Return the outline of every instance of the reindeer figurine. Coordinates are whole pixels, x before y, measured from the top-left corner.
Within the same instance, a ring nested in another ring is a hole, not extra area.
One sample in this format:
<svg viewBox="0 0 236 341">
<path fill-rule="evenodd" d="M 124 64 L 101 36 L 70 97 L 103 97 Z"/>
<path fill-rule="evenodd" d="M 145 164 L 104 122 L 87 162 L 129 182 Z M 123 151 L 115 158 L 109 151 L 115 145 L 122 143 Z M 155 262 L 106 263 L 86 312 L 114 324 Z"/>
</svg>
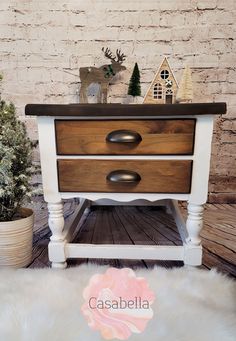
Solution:
<svg viewBox="0 0 236 341">
<path fill-rule="evenodd" d="M 111 64 L 102 65 L 100 68 L 94 67 L 82 67 L 79 69 L 80 73 L 81 86 L 80 91 L 80 103 L 88 103 L 87 93 L 87 89 L 91 83 L 98 83 L 100 86 L 100 90 L 98 94 L 97 101 L 99 103 L 107 103 L 107 99 L 108 87 L 111 80 L 116 74 L 127 69 L 122 64 L 126 57 L 120 50 L 116 49 L 116 58 L 112 53 L 109 48 L 101 48 L 104 53 L 105 57 L 111 60 Z"/>
</svg>

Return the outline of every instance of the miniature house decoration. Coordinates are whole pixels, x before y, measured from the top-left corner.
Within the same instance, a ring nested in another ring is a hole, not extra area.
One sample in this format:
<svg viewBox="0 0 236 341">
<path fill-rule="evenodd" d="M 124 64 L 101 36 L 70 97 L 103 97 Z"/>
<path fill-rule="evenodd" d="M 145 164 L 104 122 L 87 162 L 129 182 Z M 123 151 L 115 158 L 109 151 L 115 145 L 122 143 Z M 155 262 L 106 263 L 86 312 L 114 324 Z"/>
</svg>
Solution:
<svg viewBox="0 0 236 341">
<path fill-rule="evenodd" d="M 176 96 L 178 89 L 178 84 L 176 80 L 173 72 L 170 67 L 169 63 L 166 57 L 165 57 L 158 70 L 145 96 L 143 103 L 158 104 L 171 104 L 176 102 Z"/>
</svg>

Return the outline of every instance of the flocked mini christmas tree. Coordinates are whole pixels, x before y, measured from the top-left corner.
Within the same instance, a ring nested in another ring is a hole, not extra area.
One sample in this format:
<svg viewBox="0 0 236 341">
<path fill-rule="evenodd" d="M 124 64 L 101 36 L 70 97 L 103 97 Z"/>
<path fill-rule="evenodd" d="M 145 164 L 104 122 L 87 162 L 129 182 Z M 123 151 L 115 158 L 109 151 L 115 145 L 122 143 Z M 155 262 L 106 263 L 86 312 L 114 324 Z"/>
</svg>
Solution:
<svg viewBox="0 0 236 341">
<path fill-rule="evenodd" d="M 179 87 L 176 97 L 177 102 L 182 102 L 180 103 L 188 102 L 192 102 L 193 98 L 193 89 L 192 82 L 191 71 L 189 67 L 187 66 L 186 66 L 183 73 L 181 81 Z"/>
<path fill-rule="evenodd" d="M 140 74 L 139 70 L 138 65 L 136 62 L 135 64 L 132 75 L 130 79 L 128 91 L 128 95 L 130 95 L 134 97 L 142 95 L 141 94 L 140 78 Z"/>
<path fill-rule="evenodd" d="M 32 188 L 31 185 L 31 177 L 34 173 L 35 170 L 32 164 L 32 150 L 37 144 L 28 139 L 25 124 L 18 119 L 16 115 L 16 109 L 12 103 L 8 104 L 0 98 L 0 221 L 7 221 L 12 220 L 18 209 L 22 205 L 23 201 L 30 197 Z"/>
</svg>

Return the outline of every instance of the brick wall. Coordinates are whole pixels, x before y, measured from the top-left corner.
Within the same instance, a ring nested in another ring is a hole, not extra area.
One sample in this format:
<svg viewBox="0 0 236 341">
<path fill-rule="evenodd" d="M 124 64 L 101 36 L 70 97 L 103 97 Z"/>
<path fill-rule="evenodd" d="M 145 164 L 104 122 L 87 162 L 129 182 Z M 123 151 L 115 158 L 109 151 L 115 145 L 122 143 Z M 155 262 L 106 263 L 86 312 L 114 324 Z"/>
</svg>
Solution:
<svg viewBox="0 0 236 341">
<path fill-rule="evenodd" d="M 192 67 L 194 87 L 195 101 L 227 101 L 228 111 L 226 116 L 216 118 L 213 145 L 210 184 L 210 201 L 236 201 L 236 95 L 236 53 L 236 0 L 207 0 L 203 1 L 189 0 L 147 0 L 143 1 L 133 0 L 87 0 L 51 1 L 25 0 L 11 1 L 0 0 L 0 70 L 4 76 L 2 87 L 2 97 L 15 103 L 19 116 L 26 121 L 30 135 L 34 138 L 38 137 L 34 118 L 24 118 L 24 106 L 28 103 L 69 103 L 78 102 L 77 92 L 79 85 L 78 71 L 80 66 L 100 65 L 106 62 L 101 51 L 102 46 L 109 46 L 113 51 L 119 46 L 128 57 L 125 63 L 127 70 L 111 85 L 109 93 L 109 102 L 125 102 L 128 83 L 134 63 L 137 61 L 141 71 L 143 96 L 164 55 L 168 57 L 179 81 L 185 63 Z M 93 97 L 95 89 L 91 89 L 91 101 Z"/>
</svg>

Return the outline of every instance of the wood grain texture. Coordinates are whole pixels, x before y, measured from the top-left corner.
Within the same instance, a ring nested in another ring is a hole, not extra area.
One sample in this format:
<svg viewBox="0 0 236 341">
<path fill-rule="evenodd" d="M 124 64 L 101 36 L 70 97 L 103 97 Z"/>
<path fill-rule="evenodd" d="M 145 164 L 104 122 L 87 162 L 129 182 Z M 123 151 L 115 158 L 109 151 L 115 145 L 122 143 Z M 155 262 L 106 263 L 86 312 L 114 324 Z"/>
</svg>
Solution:
<svg viewBox="0 0 236 341">
<path fill-rule="evenodd" d="M 103 116 L 111 117 L 124 116 L 151 116 L 156 117 L 164 115 L 165 116 L 200 115 L 217 115 L 226 113 L 226 103 L 222 102 L 214 103 L 197 103 L 175 104 L 99 104 L 27 104 L 25 108 L 25 114 L 35 116 L 86 116 L 96 117 Z"/>
<path fill-rule="evenodd" d="M 181 241 L 174 221 L 171 215 L 167 214 L 164 209 L 157 207 L 146 207 L 122 206 L 118 207 L 106 206 L 99 207 L 91 207 L 84 215 L 78 226 L 76 235 L 74 242 L 93 243 L 135 244 L 141 241 L 148 244 L 150 239 L 151 245 L 154 241 L 159 245 L 181 245 Z M 203 264 L 200 268 L 210 269 L 213 267 L 231 276 L 236 276 L 236 264 L 235 257 L 228 258 L 224 251 L 232 246 L 231 239 L 236 237 L 236 224 L 235 220 L 236 212 L 236 205 L 208 204 L 205 207 L 204 219 L 205 223 L 202 231 L 203 247 Z M 48 259 L 47 249 L 50 233 L 47 223 L 47 212 L 46 205 L 39 196 L 31 205 L 35 215 L 33 258 L 29 268 L 49 267 L 50 263 Z M 130 260 L 123 259 L 117 260 L 109 260 L 93 259 L 92 262 L 98 264 L 108 264 L 111 266 L 137 268 L 151 268 L 155 265 L 163 266 L 169 268 L 176 266 L 183 266 L 183 262 L 179 261 L 164 261 Z M 66 223 L 67 225 L 68 216 L 72 214 L 76 207 L 76 200 L 66 201 L 64 207 L 65 211 Z M 68 266 L 73 266 L 91 262 L 91 260 L 85 259 L 68 260 Z M 185 205 L 182 210 L 186 216 Z M 213 237 L 217 234 L 217 240 Z M 214 249 L 212 246 L 212 241 L 214 244 Z"/>
<path fill-rule="evenodd" d="M 157 155 L 165 154 L 169 155 L 176 154 L 189 155 L 193 153 L 195 122 L 194 118 L 185 120 L 140 120 L 118 121 L 111 120 L 105 121 L 90 121 L 68 120 L 56 120 L 55 123 L 57 154 L 61 155 L 106 154 L 114 155 L 118 154 L 123 155 L 148 154 Z M 106 138 L 109 133 L 118 130 L 131 130 L 140 134 L 143 140 L 138 143 L 115 143 L 107 142 Z"/>
<path fill-rule="evenodd" d="M 64 192 L 90 192 L 92 188 L 93 192 L 113 192 L 124 193 L 128 192 L 133 193 L 190 193 L 192 160 L 103 160 L 91 160 L 76 159 L 72 160 L 64 159 L 60 159 L 58 163 L 59 191 Z M 113 183 L 106 180 L 107 175 L 114 170 L 125 170 L 137 172 L 141 177 L 141 181 L 137 183 Z"/>
</svg>

